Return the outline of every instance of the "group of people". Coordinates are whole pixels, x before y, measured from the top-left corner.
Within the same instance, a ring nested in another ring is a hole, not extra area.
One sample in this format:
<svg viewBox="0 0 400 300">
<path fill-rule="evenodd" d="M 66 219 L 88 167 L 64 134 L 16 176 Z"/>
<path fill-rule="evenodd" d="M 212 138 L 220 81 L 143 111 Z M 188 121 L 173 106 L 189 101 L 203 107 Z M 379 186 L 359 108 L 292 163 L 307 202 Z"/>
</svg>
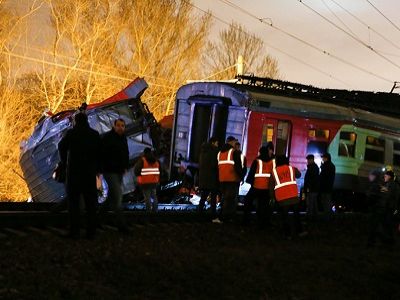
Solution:
<svg viewBox="0 0 400 300">
<path fill-rule="evenodd" d="M 257 222 L 260 227 L 265 227 L 269 225 L 271 212 L 271 199 L 275 200 L 281 213 L 284 235 L 290 238 L 296 235 L 306 235 L 302 228 L 299 216 L 299 193 L 296 181 L 302 174 L 294 167 L 289 165 L 289 159 L 283 155 L 274 157 L 274 143 L 270 142 L 266 145 L 261 147 L 257 157 L 252 163 L 246 181 L 251 186 L 244 200 L 244 212 L 243 223 L 248 224 L 253 202 L 257 202 Z M 228 136 L 223 146 L 219 150 L 218 139 L 212 138 L 206 143 L 202 145 L 199 162 L 199 186 L 201 193 L 201 198 L 199 206 L 200 211 L 204 210 L 205 202 L 208 198 L 211 205 L 212 213 L 215 217 L 213 223 L 231 222 L 236 212 L 240 183 L 244 181 L 247 171 L 246 160 L 240 150 L 235 147 L 239 142 L 232 136 Z M 221 209 L 217 216 L 216 212 L 216 199 L 220 195 Z M 293 219 L 288 218 L 289 211 L 293 211 Z"/>
<path fill-rule="evenodd" d="M 332 197 L 333 187 L 335 179 L 336 169 L 331 160 L 331 156 L 328 152 L 322 155 L 322 163 L 320 169 L 314 160 L 315 158 L 313 154 L 307 155 L 307 170 L 304 179 L 304 184 L 303 197 L 306 201 L 307 209 L 307 213 L 311 220 L 315 219 L 319 211 L 318 204 L 318 198 L 320 198 L 324 214 L 329 219 L 332 215 L 332 206 L 333 208 Z"/>
<path fill-rule="evenodd" d="M 128 143 L 125 133 L 125 120 L 119 118 L 114 121 L 112 129 L 101 137 L 98 132 L 90 127 L 87 116 L 83 110 L 74 115 L 72 128 L 68 130 L 58 145 L 61 162 L 66 171 L 66 178 L 65 182 L 69 213 L 70 227 L 68 236 L 72 238 L 78 238 L 80 231 L 80 198 L 84 199 L 87 216 L 86 236 L 90 239 L 94 237 L 99 223 L 97 216 L 98 206 L 98 200 L 97 179 L 101 173 L 108 186 L 108 196 L 100 213 L 109 210 L 114 212 L 116 225 L 121 232 L 125 233 L 129 232 L 128 227 L 122 213 L 122 202 L 123 192 L 122 188 L 123 176 L 130 168 Z M 158 201 L 155 191 L 160 178 L 160 165 L 150 148 L 145 148 L 143 154 L 137 161 L 134 167 L 134 172 L 143 194 L 148 209 L 157 210 Z"/>
<path fill-rule="evenodd" d="M 251 186 L 244 200 L 243 223 L 248 225 L 253 203 L 256 202 L 257 212 L 257 223 L 260 228 L 269 227 L 272 211 L 272 203 L 275 202 L 281 215 L 283 233 L 289 238 L 306 234 L 301 225 L 299 214 L 299 191 L 296 181 L 301 175 L 298 169 L 289 164 L 289 159 L 283 155 L 275 157 L 273 143 L 269 142 L 261 147 L 257 156 L 252 163 L 248 175 L 246 159 L 240 149 L 240 144 L 236 138 L 229 136 L 220 148 L 218 138 L 213 138 L 203 144 L 200 152 L 198 181 L 201 194 L 199 210 L 204 211 L 206 200 L 210 203 L 214 223 L 231 222 L 235 218 L 240 184 L 245 181 Z M 98 132 L 90 127 L 86 113 L 82 111 L 74 115 L 73 128 L 68 130 L 58 145 L 61 161 L 66 170 L 65 182 L 70 220 L 69 237 L 78 238 L 80 231 L 80 198 L 84 199 L 87 216 L 86 236 L 92 239 L 99 224 L 97 215 L 98 207 L 98 195 L 97 184 L 98 176 L 102 174 L 108 186 L 108 196 L 103 207 L 114 212 L 116 225 L 121 232 L 129 232 L 128 227 L 122 213 L 122 190 L 123 176 L 130 167 L 128 143 L 125 134 L 125 123 L 123 119 L 116 119 L 111 130 L 101 137 Z M 368 245 L 373 246 L 379 237 L 384 243 L 392 244 L 394 240 L 394 211 L 398 209 L 400 189 L 394 179 L 393 170 L 386 171 L 383 176 L 377 169 L 369 174 L 370 183 L 367 196 L 371 210 Z M 305 174 L 303 195 L 307 205 L 307 213 L 312 220 L 318 214 L 318 199 L 320 199 L 326 216 L 330 217 L 332 212 L 332 193 L 335 176 L 335 167 L 328 152 L 322 156 L 323 162 L 319 169 L 312 154 L 307 155 L 307 170 Z M 161 166 L 151 148 L 145 148 L 142 156 L 138 158 L 133 168 L 148 211 L 157 211 L 158 203 L 156 190 L 160 180 Z M 217 197 L 220 201 L 222 207 L 217 214 Z M 293 211 L 293 217 L 288 219 L 289 211 Z"/>
</svg>

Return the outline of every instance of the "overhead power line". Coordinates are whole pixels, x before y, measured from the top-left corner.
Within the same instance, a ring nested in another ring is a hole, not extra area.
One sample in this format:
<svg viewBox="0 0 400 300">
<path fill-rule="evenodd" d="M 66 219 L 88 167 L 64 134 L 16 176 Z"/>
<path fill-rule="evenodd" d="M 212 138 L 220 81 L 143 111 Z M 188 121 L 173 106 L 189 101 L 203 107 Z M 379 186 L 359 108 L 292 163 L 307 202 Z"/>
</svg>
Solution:
<svg viewBox="0 0 400 300">
<path fill-rule="evenodd" d="M 306 4 L 303 0 L 296 0 L 326 21 L 332 25 L 336 28 L 344 33 L 354 40 L 373 52 L 374 53 L 380 57 L 394 66 L 400 69 L 400 65 L 399 65 L 390 59 L 378 52 L 370 45 L 366 43 L 357 37 L 350 33 L 345 30 L 320 13 L 316 10 L 310 6 Z"/>
<path fill-rule="evenodd" d="M 121 72 L 132 75 L 142 77 L 151 78 L 157 80 L 161 80 L 167 83 L 173 83 L 167 79 L 159 77 L 148 75 L 142 74 L 144 73 L 118 69 L 114 67 L 106 65 L 88 61 L 79 58 L 79 62 L 84 64 L 96 66 L 103 69 L 107 69 L 113 71 Z M 45 50 L 40 48 L 24 45 L 17 44 L 13 44 L 12 47 L 13 48 L 17 47 L 23 49 L 27 49 L 32 50 L 38 52 L 42 54 L 46 54 L 50 56 L 60 57 L 68 59 L 74 61 L 78 59 L 75 57 L 70 56 L 58 53 L 56 55 L 54 52 L 48 51 Z"/>
<path fill-rule="evenodd" d="M 317 67 L 312 65 L 305 61 L 283 50 L 264 41 L 263 41 L 266 46 L 275 50 L 287 56 L 301 64 L 302 64 L 336 81 L 341 83 L 346 86 L 350 86 L 349 85 L 348 83 Z M 241 28 L 233 25 L 233 24 L 218 17 L 213 14 L 210 15 L 216 20 L 228 26 L 234 26 L 235 29 L 241 31 L 246 34 L 250 34 L 241 29 Z M 190 2 L 186 2 L 196 9 L 206 14 L 210 14 L 210 12 L 204 10 Z M 392 80 L 388 82 L 392 83 Z"/>
<path fill-rule="evenodd" d="M 399 31 L 400 31 L 400 28 L 392 21 L 381 11 L 370 1 L 368 0 L 364 0 L 367 2 L 382 16 L 394 27 Z"/>
<path fill-rule="evenodd" d="M 270 20 L 270 23 L 266 22 L 267 19 L 258 17 L 248 11 L 233 3 L 227 0 L 218 0 L 221 2 L 236 9 L 241 11 L 245 14 L 276 30 L 303 44 L 304 44 L 313 49 L 336 60 L 341 62 L 358 70 L 387 82 L 393 83 L 393 80 L 384 77 L 366 69 L 351 62 L 342 58 L 323 49 L 309 42 L 276 26 Z"/>
<path fill-rule="evenodd" d="M 131 82 L 134 79 L 120 76 L 113 75 L 101 72 L 93 71 L 77 67 L 69 66 L 64 64 L 47 61 L 43 59 L 40 59 L 24 55 L 20 55 L 12 52 L 6 51 L 1 51 L 1 53 L 17 58 L 43 64 L 50 65 L 61 68 L 68 69 L 81 72 L 83 73 L 87 73 L 96 75 L 109 78 L 127 81 Z M 150 82 L 146 81 L 151 85 L 172 89 L 175 87 L 154 83 Z"/>
<path fill-rule="evenodd" d="M 321 0 L 325 6 L 336 19 L 350 32 L 351 32 L 352 35 L 357 36 L 345 22 L 336 14 L 326 2 L 325 0 Z"/>
<path fill-rule="evenodd" d="M 376 34 L 384 40 L 389 43 L 396 48 L 400 50 L 400 46 L 399 46 L 396 44 L 390 39 L 376 30 L 371 26 L 358 17 L 350 11 L 341 5 L 341 4 L 334 0 L 329 0 L 332 2 L 343 10 L 355 19 L 360 23 Z M 382 52 L 382 53 L 384 52 L 380 51 L 378 52 Z"/>
</svg>

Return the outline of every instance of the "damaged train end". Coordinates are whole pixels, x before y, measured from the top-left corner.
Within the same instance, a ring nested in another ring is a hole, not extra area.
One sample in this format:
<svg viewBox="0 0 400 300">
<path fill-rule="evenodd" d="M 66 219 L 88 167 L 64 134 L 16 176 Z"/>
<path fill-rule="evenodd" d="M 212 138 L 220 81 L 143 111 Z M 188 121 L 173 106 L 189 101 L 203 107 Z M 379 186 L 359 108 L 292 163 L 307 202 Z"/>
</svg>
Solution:
<svg viewBox="0 0 400 300">
<path fill-rule="evenodd" d="M 56 181 L 52 178 L 53 171 L 60 160 L 58 152 L 58 143 L 68 129 L 72 127 L 72 117 L 78 110 L 66 110 L 51 116 L 44 116 L 38 122 L 29 138 L 21 143 L 20 163 L 24 178 L 28 186 L 32 202 L 50 202 L 54 203 L 61 202 L 66 198 L 64 184 Z M 153 115 L 140 98 L 148 86 L 144 79 L 137 78 L 124 89 L 115 95 L 99 103 L 89 105 L 85 108 L 90 126 L 98 131 L 101 135 L 111 130 L 114 120 L 121 118 L 126 122 L 126 134 L 128 142 L 130 163 L 133 164 L 135 160 L 141 153 L 145 147 L 153 147 L 157 149 L 160 141 L 159 134 L 159 126 Z M 126 196 L 135 190 L 134 170 L 130 169 L 123 177 L 123 192 Z"/>
</svg>

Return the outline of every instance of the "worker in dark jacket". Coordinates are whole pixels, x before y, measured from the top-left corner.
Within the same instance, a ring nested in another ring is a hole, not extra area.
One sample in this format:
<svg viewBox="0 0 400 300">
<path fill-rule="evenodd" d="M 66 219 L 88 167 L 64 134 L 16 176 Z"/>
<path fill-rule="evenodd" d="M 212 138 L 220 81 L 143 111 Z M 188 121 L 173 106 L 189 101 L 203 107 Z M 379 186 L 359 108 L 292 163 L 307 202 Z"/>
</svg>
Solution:
<svg viewBox="0 0 400 300">
<path fill-rule="evenodd" d="M 161 168 L 160 164 L 151 148 L 146 148 L 144 149 L 142 157 L 136 163 L 134 167 L 134 172 L 137 178 L 137 182 L 140 186 L 143 194 L 146 205 L 146 210 L 156 212 L 158 211 L 158 200 L 156 191 L 159 183 L 160 182 Z"/>
<path fill-rule="evenodd" d="M 393 170 L 389 170 L 384 173 L 384 181 L 383 185 L 381 189 L 382 196 L 379 209 L 382 210 L 383 215 L 381 220 L 382 222 L 383 233 L 383 237 L 382 242 L 388 245 L 394 245 L 394 225 L 395 227 L 394 218 L 394 213 L 397 208 L 399 195 L 399 189 L 398 184 L 394 181 L 395 177 Z"/>
<path fill-rule="evenodd" d="M 86 233 L 88 238 L 93 238 L 95 234 L 96 222 L 97 195 L 96 180 L 96 175 L 100 173 L 100 151 L 101 147 L 100 138 L 98 132 L 90 127 L 85 113 L 81 112 L 75 115 L 73 128 L 67 131 L 66 135 L 62 139 L 58 145 L 59 154 L 62 162 L 66 167 L 66 188 L 70 221 L 69 237 L 74 238 L 78 238 L 80 229 L 80 212 L 79 205 L 81 195 L 84 199 L 87 215 L 87 231 Z"/>
<path fill-rule="evenodd" d="M 336 170 L 334 165 L 331 160 L 331 156 L 329 153 L 325 153 L 322 157 L 323 162 L 321 166 L 320 179 L 320 195 L 324 214 L 330 217 L 332 213 L 332 205 L 333 207 L 332 198 L 333 187 L 334 183 Z"/>
<path fill-rule="evenodd" d="M 225 144 L 217 156 L 218 162 L 220 189 L 222 199 L 222 219 L 227 221 L 232 220 L 235 214 L 237 205 L 237 200 L 240 182 L 243 180 L 246 173 L 246 168 L 243 164 L 241 152 L 234 149 L 235 143 L 238 141 L 232 136 L 228 136 Z M 213 223 L 221 223 L 221 218 L 213 219 Z"/>
<path fill-rule="evenodd" d="M 215 216 L 216 212 L 216 200 L 218 192 L 218 188 L 219 184 L 218 179 L 218 162 L 217 158 L 218 152 L 218 139 L 215 137 L 211 137 L 210 140 L 202 145 L 200 154 L 199 163 L 199 188 L 201 192 L 201 198 L 199 204 L 199 211 L 203 211 L 205 202 L 209 196 L 210 200 L 212 215 Z"/>
<path fill-rule="evenodd" d="M 121 232 L 128 232 L 127 226 L 122 214 L 122 181 L 124 173 L 127 171 L 129 164 L 129 153 L 127 141 L 125 134 L 125 121 L 121 119 L 117 119 L 114 123 L 113 128 L 103 136 L 102 143 L 102 160 L 103 174 L 108 186 L 108 196 L 105 205 L 115 213 L 116 217 L 116 224 Z"/>
<path fill-rule="evenodd" d="M 246 182 L 252 186 L 246 195 L 244 201 L 244 217 L 243 222 L 245 225 L 249 223 L 250 216 L 254 200 L 257 200 L 257 223 L 260 228 L 269 225 L 270 221 L 271 210 L 270 201 L 269 184 L 273 169 L 275 168 L 275 162 L 273 153 L 274 149 L 272 142 L 267 144 L 269 145 L 260 147 L 258 157 L 254 160 L 247 175 Z"/>
<path fill-rule="evenodd" d="M 314 161 L 314 155 L 310 154 L 306 156 L 307 162 L 307 169 L 304 180 L 304 190 L 306 194 L 307 214 L 311 219 L 315 219 L 318 213 L 318 201 L 319 185 L 320 187 L 319 180 L 319 168 Z"/>
<path fill-rule="evenodd" d="M 375 245 L 377 236 L 379 235 L 379 228 L 383 222 L 381 221 L 385 218 L 383 217 L 384 211 L 384 205 L 382 205 L 382 192 L 381 194 L 382 182 L 381 178 L 382 176 L 381 171 L 377 169 L 370 171 L 368 178 L 369 180 L 368 188 L 366 192 L 368 208 L 369 208 L 369 231 L 368 242 L 367 246 L 371 247 Z"/>
</svg>

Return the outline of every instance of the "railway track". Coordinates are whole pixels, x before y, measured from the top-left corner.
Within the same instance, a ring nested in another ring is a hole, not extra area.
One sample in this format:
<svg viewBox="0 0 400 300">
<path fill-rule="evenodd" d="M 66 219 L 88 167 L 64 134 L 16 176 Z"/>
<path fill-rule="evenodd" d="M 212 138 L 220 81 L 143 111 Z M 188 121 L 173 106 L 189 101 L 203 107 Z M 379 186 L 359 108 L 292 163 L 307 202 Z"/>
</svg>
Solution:
<svg viewBox="0 0 400 300">
<path fill-rule="evenodd" d="M 9 226 L 13 227 L 26 226 L 45 226 L 49 224 L 57 226 L 68 223 L 68 219 L 67 208 L 66 204 L 60 203 L 43 203 L 13 202 L 0 202 L 0 228 Z M 159 204 L 159 212 L 155 214 L 146 212 L 144 203 L 123 203 L 125 217 L 131 222 L 135 223 L 167 221 L 171 219 L 179 221 L 184 220 L 196 219 L 200 216 L 195 212 L 197 206 L 190 204 Z M 106 212 L 102 214 L 102 218 L 108 219 L 112 219 L 112 214 Z M 85 210 L 82 207 L 82 212 Z"/>
<path fill-rule="evenodd" d="M 27 225 L 25 226 L 18 226 L 0 227 L 0 241 L 4 242 L 4 241 L 16 239 L 21 239 L 25 238 L 29 236 L 46 237 L 52 238 L 53 237 L 62 237 L 67 235 L 68 231 L 66 224 L 60 225 L 54 225 L 48 224 L 43 226 L 31 225 Z M 136 223 L 129 223 L 128 228 L 133 234 L 139 230 L 145 230 L 149 227 L 157 227 L 161 229 L 170 228 L 177 230 L 182 226 L 191 226 L 199 224 L 200 220 L 194 221 L 184 221 L 171 220 L 167 221 L 160 221 L 156 223 L 148 223 L 144 224 Z M 109 234 L 113 234 L 118 232 L 118 228 L 112 225 L 106 224 L 97 229 L 98 235 Z M 81 236 L 84 236 L 85 232 L 84 229 L 81 229 Z"/>
</svg>

